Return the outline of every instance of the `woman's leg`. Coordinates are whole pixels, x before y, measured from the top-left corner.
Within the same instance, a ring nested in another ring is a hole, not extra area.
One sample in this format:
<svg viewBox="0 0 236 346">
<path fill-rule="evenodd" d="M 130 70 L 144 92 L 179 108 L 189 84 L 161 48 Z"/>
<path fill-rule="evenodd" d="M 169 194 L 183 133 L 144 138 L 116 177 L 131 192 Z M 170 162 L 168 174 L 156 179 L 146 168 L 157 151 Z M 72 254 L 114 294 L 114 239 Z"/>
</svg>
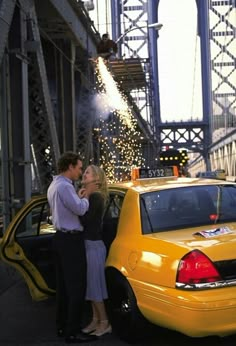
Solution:
<svg viewBox="0 0 236 346">
<path fill-rule="evenodd" d="M 96 316 L 98 316 L 98 322 L 97 327 L 94 333 L 92 334 L 99 336 L 101 336 L 107 333 L 111 333 L 112 329 L 108 319 L 108 315 L 107 314 L 105 305 L 103 301 L 101 302 L 93 302 L 94 307 L 96 312 Z"/>
<path fill-rule="evenodd" d="M 95 331 L 98 325 L 98 319 L 99 319 L 96 309 L 94 305 L 94 302 L 91 302 L 92 312 L 92 319 L 90 323 L 84 328 L 83 329 L 82 331 L 85 333 L 90 333 Z"/>
</svg>

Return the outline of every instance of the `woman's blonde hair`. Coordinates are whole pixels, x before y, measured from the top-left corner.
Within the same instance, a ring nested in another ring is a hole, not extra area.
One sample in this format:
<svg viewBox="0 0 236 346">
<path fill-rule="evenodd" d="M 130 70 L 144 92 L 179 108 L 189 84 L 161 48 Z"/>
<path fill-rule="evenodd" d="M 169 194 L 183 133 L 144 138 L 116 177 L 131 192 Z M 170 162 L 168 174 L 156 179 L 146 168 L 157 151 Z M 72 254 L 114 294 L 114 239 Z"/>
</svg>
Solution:
<svg viewBox="0 0 236 346">
<path fill-rule="evenodd" d="M 108 197 L 108 193 L 107 178 L 105 173 L 103 169 L 100 167 L 92 164 L 92 165 L 87 166 L 91 168 L 93 176 L 97 185 L 98 185 L 99 191 L 103 196 L 106 204 Z"/>
</svg>

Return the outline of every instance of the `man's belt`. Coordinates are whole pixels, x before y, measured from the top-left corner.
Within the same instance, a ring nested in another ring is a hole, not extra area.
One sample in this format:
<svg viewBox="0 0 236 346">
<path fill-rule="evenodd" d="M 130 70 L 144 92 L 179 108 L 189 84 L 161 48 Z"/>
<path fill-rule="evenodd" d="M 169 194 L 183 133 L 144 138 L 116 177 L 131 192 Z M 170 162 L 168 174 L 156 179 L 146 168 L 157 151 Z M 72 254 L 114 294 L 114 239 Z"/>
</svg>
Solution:
<svg viewBox="0 0 236 346">
<path fill-rule="evenodd" d="M 62 229 L 58 229 L 56 230 L 65 234 L 73 234 L 82 235 L 83 233 L 83 231 L 81 230 L 70 230 Z"/>
</svg>

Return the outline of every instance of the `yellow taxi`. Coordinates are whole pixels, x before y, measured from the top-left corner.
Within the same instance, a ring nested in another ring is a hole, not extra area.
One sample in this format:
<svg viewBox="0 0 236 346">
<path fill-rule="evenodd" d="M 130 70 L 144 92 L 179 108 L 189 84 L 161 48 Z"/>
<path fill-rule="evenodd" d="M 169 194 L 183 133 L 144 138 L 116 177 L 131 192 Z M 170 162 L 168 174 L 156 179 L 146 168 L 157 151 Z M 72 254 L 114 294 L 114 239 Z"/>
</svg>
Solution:
<svg viewBox="0 0 236 346">
<path fill-rule="evenodd" d="M 216 177 L 219 179 L 225 180 L 226 178 L 226 173 L 224 169 L 217 169 L 216 171 L 215 169 Z"/>
<path fill-rule="evenodd" d="M 180 178 L 175 176 L 172 166 L 163 168 L 135 170 L 131 180 L 109 185 L 110 197 L 104 217 L 103 234 L 108 253 L 106 264 L 106 275 L 109 294 L 108 306 L 113 327 L 121 338 L 128 340 L 136 339 L 146 322 L 180 332 L 190 337 L 202 337 L 214 335 L 221 336 L 236 334 L 236 184 L 220 180 L 195 178 Z M 25 278 L 33 298 L 37 300 L 46 298 L 55 293 L 55 282 L 51 242 L 55 230 L 51 224 L 49 207 L 45 196 L 37 196 L 25 205 L 13 220 L 4 234 L 1 243 L 1 259 L 18 269 Z"/>
</svg>

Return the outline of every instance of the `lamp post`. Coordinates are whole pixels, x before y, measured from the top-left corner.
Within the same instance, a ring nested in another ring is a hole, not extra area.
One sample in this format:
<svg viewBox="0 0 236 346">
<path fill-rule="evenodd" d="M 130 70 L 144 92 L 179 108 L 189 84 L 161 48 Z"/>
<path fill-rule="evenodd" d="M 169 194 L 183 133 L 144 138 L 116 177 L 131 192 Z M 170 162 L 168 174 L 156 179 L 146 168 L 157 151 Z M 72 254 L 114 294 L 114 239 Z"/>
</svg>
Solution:
<svg viewBox="0 0 236 346">
<path fill-rule="evenodd" d="M 162 28 L 163 24 L 159 23 L 152 23 L 145 26 L 137 27 L 132 27 L 124 32 L 123 34 L 119 36 L 117 40 L 115 42 L 117 43 L 130 32 L 134 30 L 145 28 L 151 29 L 151 28 L 156 30 L 158 31 Z"/>
</svg>

